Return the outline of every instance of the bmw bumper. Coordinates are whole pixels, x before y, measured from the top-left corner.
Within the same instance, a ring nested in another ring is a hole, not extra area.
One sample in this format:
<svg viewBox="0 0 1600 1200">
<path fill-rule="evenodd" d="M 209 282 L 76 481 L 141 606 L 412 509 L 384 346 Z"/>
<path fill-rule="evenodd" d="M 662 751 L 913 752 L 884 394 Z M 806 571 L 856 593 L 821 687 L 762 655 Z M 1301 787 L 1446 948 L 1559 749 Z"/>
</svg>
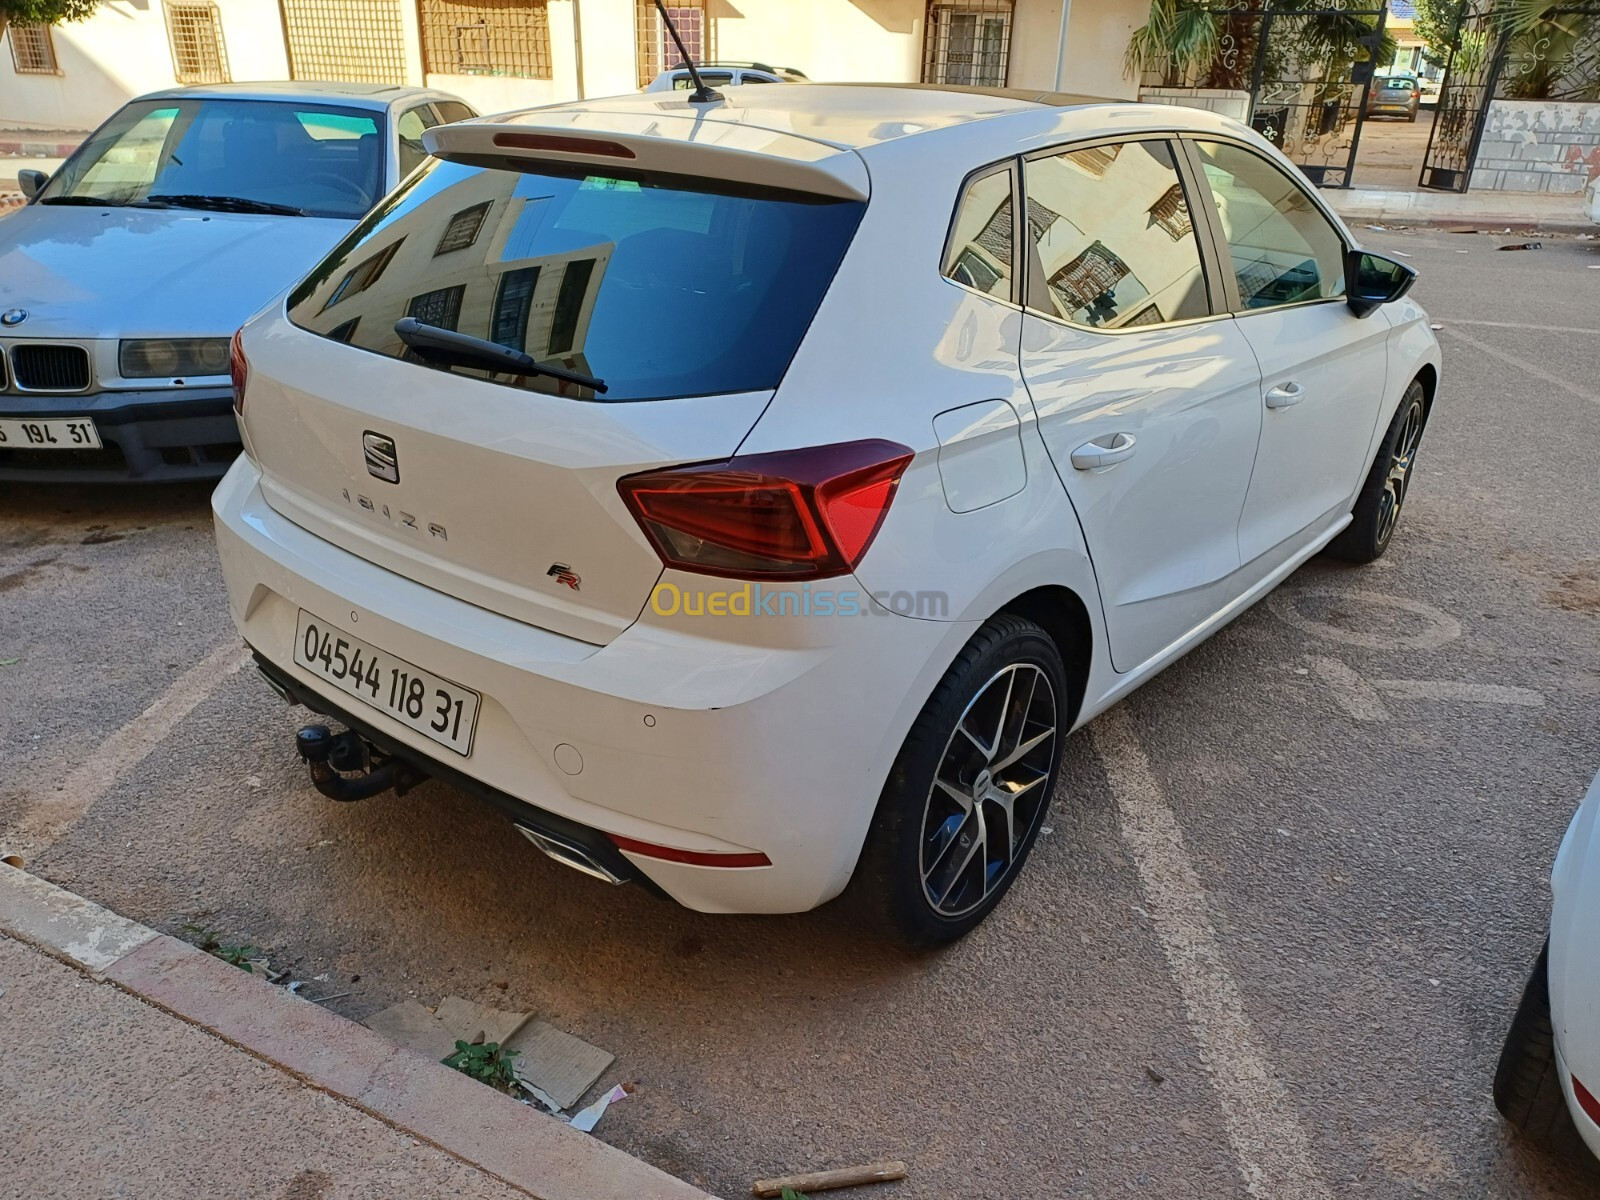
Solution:
<svg viewBox="0 0 1600 1200">
<path fill-rule="evenodd" d="M 93 421 L 102 443 L 101 449 L 35 449 L 0 446 L 0 482 L 148 482 L 219 479 L 239 452 L 240 442 L 229 386 L 177 389 L 108 391 L 73 394 L 0 394 L 0 419 L 86 418 Z"/>
</svg>

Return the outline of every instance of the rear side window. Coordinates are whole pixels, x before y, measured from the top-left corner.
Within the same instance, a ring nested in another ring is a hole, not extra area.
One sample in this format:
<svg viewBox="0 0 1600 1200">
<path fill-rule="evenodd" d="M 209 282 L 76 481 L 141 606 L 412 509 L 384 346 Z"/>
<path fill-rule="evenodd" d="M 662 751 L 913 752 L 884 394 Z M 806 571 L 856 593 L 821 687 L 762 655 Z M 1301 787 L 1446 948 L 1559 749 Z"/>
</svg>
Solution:
<svg viewBox="0 0 1600 1200">
<path fill-rule="evenodd" d="M 1030 287 L 1028 307 L 1071 323 L 1105 329 L 1155 325 L 1210 315 L 1209 299 L 1189 207 L 1169 142 L 1136 141 L 1091 147 L 1027 160 L 1023 169 L 1028 221 L 1044 287 Z"/>
<path fill-rule="evenodd" d="M 392 195 L 291 294 L 289 316 L 300 328 L 433 370 L 438 369 L 525 390 L 625 401 L 772 389 L 780 382 L 859 223 L 864 204 L 644 172 L 627 178 L 549 164 L 524 172 L 433 161 Z M 543 362 L 599 378 L 608 386 L 603 396 L 543 375 L 511 376 L 473 367 L 424 367 L 393 332 L 397 320 L 407 317 L 505 345 Z"/>
<path fill-rule="evenodd" d="M 1003 168 L 972 181 L 967 187 L 957 209 L 944 268 L 945 275 L 957 282 L 1005 300 L 1014 300 L 1013 284 L 1014 266 L 1012 175 L 1009 168 Z"/>
</svg>

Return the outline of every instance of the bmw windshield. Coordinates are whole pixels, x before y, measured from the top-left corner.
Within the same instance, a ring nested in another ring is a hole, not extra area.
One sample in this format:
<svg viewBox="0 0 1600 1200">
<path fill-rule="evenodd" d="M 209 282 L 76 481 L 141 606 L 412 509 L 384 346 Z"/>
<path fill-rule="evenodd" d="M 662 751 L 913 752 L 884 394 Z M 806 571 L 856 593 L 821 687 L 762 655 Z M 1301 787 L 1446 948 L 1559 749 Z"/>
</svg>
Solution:
<svg viewBox="0 0 1600 1200">
<path fill-rule="evenodd" d="M 40 193 L 38 203 L 192 209 L 354 219 L 362 216 L 382 193 L 385 133 L 381 112 L 290 101 L 204 99 L 141 100 L 127 105 L 81 147 Z"/>
</svg>

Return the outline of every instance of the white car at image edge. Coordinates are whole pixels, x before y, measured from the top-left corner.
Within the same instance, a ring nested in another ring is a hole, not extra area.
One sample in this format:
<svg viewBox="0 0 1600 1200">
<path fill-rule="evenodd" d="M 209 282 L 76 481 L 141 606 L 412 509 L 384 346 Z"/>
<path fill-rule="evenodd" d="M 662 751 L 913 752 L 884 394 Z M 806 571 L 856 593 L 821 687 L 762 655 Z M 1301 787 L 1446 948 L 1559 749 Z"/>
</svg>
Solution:
<svg viewBox="0 0 1600 1200">
<path fill-rule="evenodd" d="M 1494 1095 L 1498 1107 L 1510 1122 L 1532 1135 L 1552 1139 L 1574 1127 L 1591 1152 L 1600 1157 L 1600 778 L 1598 774 L 1562 840 L 1551 874 L 1553 904 L 1549 938 L 1536 963 L 1509 1032 L 1496 1073 Z"/>
<path fill-rule="evenodd" d="M 704 912 L 802 912 L 855 885 L 866 908 L 913 944 L 945 943 L 977 925 L 1013 883 L 1045 818 L 1067 735 L 1230 621 L 1318 551 L 1369 562 L 1389 546 L 1439 385 L 1439 351 L 1405 265 L 1366 252 L 1283 155 L 1245 126 L 1199 110 L 985 89 L 800 85 L 742 89 L 707 104 L 670 92 L 556 106 L 429 130 L 432 162 L 382 203 L 305 281 L 240 331 L 234 354 L 244 453 L 213 498 L 232 616 L 277 691 L 349 727 L 302 729 L 298 744 L 321 791 L 348 800 L 435 776 L 492 801 L 544 852 L 611 882 L 633 881 Z"/>
</svg>

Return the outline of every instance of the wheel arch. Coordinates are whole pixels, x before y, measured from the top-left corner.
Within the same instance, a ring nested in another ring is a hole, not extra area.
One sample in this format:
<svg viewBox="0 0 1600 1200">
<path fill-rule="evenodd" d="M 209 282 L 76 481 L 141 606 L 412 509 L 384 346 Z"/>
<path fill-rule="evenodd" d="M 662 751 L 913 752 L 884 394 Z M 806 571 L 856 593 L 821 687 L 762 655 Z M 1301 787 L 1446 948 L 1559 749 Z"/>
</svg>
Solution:
<svg viewBox="0 0 1600 1200">
<path fill-rule="evenodd" d="M 1010 613 L 1031 621 L 1043 628 L 1055 643 L 1062 659 L 1070 687 L 1068 720 L 1063 725 L 1069 729 L 1075 724 L 1086 693 L 1092 661 L 1094 630 L 1087 606 L 1078 593 L 1063 585 L 1051 584 L 1033 588 L 1016 596 L 997 609 L 995 615 Z"/>
<path fill-rule="evenodd" d="M 1432 362 L 1425 362 L 1420 367 L 1414 379 L 1422 384 L 1424 391 L 1425 421 L 1431 417 L 1431 411 L 1437 391 L 1439 380 L 1438 368 Z"/>
</svg>

